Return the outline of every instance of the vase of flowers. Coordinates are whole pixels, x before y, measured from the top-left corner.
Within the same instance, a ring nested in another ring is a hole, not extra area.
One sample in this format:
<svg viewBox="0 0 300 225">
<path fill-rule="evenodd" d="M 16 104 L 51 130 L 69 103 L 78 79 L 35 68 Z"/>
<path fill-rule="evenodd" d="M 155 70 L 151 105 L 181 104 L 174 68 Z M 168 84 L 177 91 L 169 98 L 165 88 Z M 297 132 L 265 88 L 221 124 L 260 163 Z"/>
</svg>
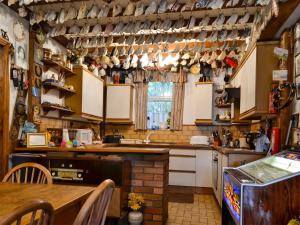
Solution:
<svg viewBox="0 0 300 225">
<path fill-rule="evenodd" d="M 142 196 L 134 193 L 130 193 L 128 196 L 128 206 L 132 211 L 129 212 L 128 219 L 131 225 L 139 225 L 142 223 L 143 219 L 143 215 L 141 211 L 139 211 L 143 208 L 144 204 L 144 200 Z"/>
</svg>

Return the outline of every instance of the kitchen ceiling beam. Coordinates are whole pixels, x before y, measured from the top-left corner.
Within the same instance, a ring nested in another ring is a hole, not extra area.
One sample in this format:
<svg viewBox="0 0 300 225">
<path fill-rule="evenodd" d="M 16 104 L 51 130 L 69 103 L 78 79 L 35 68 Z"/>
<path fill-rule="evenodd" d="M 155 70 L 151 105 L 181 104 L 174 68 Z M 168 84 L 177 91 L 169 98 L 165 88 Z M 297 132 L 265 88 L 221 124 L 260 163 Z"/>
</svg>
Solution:
<svg viewBox="0 0 300 225">
<path fill-rule="evenodd" d="M 278 17 L 273 17 L 270 21 L 266 27 L 262 32 L 260 37 L 260 41 L 267 41 L 274 40 L 275 35 L 284 23 L 294 11 L 300 3 L 300 0 L 292 0 L 282 3 L 279 4 L 279 13 Z"/>
<path fill-rule="evenodd" d="M 123 16 L 109 17 L 105 17 L 90 19 L 81 19 L 77 20 L 77 19 L 65 21 L 64 23 L 59 25 L 70 26 L 75 24 L 79 26 L 85 26 L 83 25 L 88 24 L 91 26 L 98 24 L 104 25 L 109 23 L 114 24 L 121 22 L 125 23 L 129 23 L 137 21 L 145 21 L 147 20 L 151 22 L 159 19 L 163 20 L 168 19 L 173 20 L 177 20 L 181 18 L 186 20 L 193 16 L 196 18 L 202 18 L 206 17 L 215 18 L 219 16 L 220 14 L 224 14 L 225 17 L 229 17 L 234 14 L 241 16 L 248 12 L 253 16 L 261 7 L 254 7 L 229 8 L 220 9 L 206 10 L 189 11 L 179 12 L 171 12 L 159 14 L 144 15 L 138 16 Z M 53 10 L 57 12 L 61 11 L 61 5 L 58 9 L 52 8 L 48 8 L 42 9 L 46 11 L 49 10 Z M 49 26 L 54 26 L 58 25 L 56 22 L 49 22 Z M 79 9 L 79 6 L 75 8 Z"/>
</svg>

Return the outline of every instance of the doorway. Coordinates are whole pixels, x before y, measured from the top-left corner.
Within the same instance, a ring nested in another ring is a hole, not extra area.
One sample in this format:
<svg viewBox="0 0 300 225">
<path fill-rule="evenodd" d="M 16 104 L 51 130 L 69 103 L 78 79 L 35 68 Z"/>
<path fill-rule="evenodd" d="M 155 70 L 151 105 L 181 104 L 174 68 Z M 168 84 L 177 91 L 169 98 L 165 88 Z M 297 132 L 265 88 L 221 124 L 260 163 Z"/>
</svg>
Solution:
<svg viewBox="0 0 300 225">
<path fill-rule="evenodd" d="M 9 141 L 9 68 L 9 55 L 10 43 L 6 40 L 0 37 L 0 179 L 1 181 L 7 170 L 8 160 L 9 150 L 10 152 Z"/>
</svg>

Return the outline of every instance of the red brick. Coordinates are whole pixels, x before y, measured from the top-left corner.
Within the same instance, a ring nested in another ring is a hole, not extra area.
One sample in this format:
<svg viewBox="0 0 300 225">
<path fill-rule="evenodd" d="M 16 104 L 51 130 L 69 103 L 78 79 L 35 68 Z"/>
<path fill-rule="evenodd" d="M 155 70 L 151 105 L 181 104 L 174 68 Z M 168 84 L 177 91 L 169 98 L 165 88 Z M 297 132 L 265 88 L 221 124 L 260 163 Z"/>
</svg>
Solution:
<svg viewBox="0 0 300 225">
<path fill-rule="evenodd" d="M 146 174 L 138 173 L 133 175 L 133 179 L 142 180 L 148 180 L 152 181 L 154 177 L 154 175 L 152 174 Z"/>
<path fill-rule="evenodd" d="M 162 215 L 153 215 L 153 221 L 162 221 L 163 220 Z"/>
<path fill-rule="evenodd" d="M 151 214 L 144 214 L 143 217 L 144 215 L 144 220 L 153 220 L 153 215 Z"/>
<path fill-rule="evenodd" d="M 141 180 L 132 180 L 131 182 L 132 186 L 143 186 L 143 181 Z"/>
<path fill-rule="evenodd" d="M 163 225 L 163 223 L 159 221 L 144 221 L 144 223 L 142 224 L 147 225 Z"/>
<path fill-rule="evenodd" d="M 155 162 L 154 165 L 154 167 L 159 167 L 160 168 L 164 167 L 164 162 Z"/>
<path fill-rule="evenodd" d="M 149 187 L 163 187 L 163 182 L 161 181 L 144 181 L 144 186 Z"/>
<path fill-rule="evenodd" d="M 153 193 L 153 188 L 151 187 L 134 187 L 133 190 L 135 193 Z"/>
<path fill-rule="evenodd" d="M 143 167 L 133 167 L 132 169 L 132 173 L 143 173 Z"/>
<path fill-rule="evenodd" d="M 146 155 L 144 156 L 144 160 L 151 161 L 160 161 L 167 160 L 169 159 L 169 155 L 167 152 L 166 154 L 154 155 Z"/>
<path fill-rule="evenodd" d="M 163 181 L 164 176 L 162 175 L 156 175 L 158 174 L 154 175 L 154 180 L 159 181 Z"/>
<path fill-rule="evenodd" d="M 163 215 L 161 214 L 163 213 L 162 210 L 163 212 L 162 208 L 156 208 L 150 207 L 146 207 L 144 211 L 144 213 L 155 214 Z"/>
<path fill-rule="evenodd" d="M 163 168 L 144 168 L 144 173 L 159 174 L 163 174 L 164 172 Z"/>
<path fill-rule="evenodd" d="M 163 194 L 163 188 L 154 188 L 153 191 L 154 194 Z"/>
<path fill-rule="evenodd" d="M 148 207 L 153 207 L 153 202 L 149 200 L 145 200 L 145 206 Z"/>
<path fill-rule="evenodd" d="M 144 194 L 143 197 L 145 200 L 162 200 L 162 195 L 148 194 Z"/>
<path fill-rule="evenodd" d="M 163 202 L 161 201 L 152 201 L 152 206 L 156 208 L 163 208 Z"/>
<path fill-rule="evenodd" d="M 145 166 L 152 167 L 154 163 L 149 161 L 135 161 L 134 164 L 136 166 L 144 167 Z"/>
</svg>

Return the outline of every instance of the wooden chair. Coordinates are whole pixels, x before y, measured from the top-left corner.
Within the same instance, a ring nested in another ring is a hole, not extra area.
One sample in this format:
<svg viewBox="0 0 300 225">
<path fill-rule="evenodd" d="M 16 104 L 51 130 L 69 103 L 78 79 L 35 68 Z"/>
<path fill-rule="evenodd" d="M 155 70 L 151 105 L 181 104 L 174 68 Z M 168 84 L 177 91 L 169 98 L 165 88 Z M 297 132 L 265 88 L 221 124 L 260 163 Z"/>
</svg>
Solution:
<svg viewBox="0 0 300 225">
<path fill-rule="evenodd" d="M 109 205 L 115 185 L 113 181 L 108 179 L 104 181 L 96 188 L 83 205 L 76 218 L 73 224 L 74 225 L 104 225 Z"/>
<path fill-rule="evenodd" d="M 35 163 L 23 163 L 19 165 L 18 165 L 10 170 L 4 177 L 2 182 L 21 183 L 26 183 L 24 184 L 30 183 L 30 184 L 34 183 L 39 184 L 51 184 L 53 183 L 51 174 L 50 173 L 48 169 L 43 166 L 39 164 Z"/>
<path fill-rule="evenodd" d="M 51 204 L 47 202 L 40 200 L 34 200 L 31 202 L 29 202 L 15 209 L 11 214 L 7 215 L 4 219 L 0 220 L 0 225 L 9 225 L 16 224 L 18 225 L 25 221 L 25 216 L 27 217 L 26 220 L 28 225 L 52 225 L 54 219 L 53 214 L 54 216 L 54 210 Z"/>
</svg>

